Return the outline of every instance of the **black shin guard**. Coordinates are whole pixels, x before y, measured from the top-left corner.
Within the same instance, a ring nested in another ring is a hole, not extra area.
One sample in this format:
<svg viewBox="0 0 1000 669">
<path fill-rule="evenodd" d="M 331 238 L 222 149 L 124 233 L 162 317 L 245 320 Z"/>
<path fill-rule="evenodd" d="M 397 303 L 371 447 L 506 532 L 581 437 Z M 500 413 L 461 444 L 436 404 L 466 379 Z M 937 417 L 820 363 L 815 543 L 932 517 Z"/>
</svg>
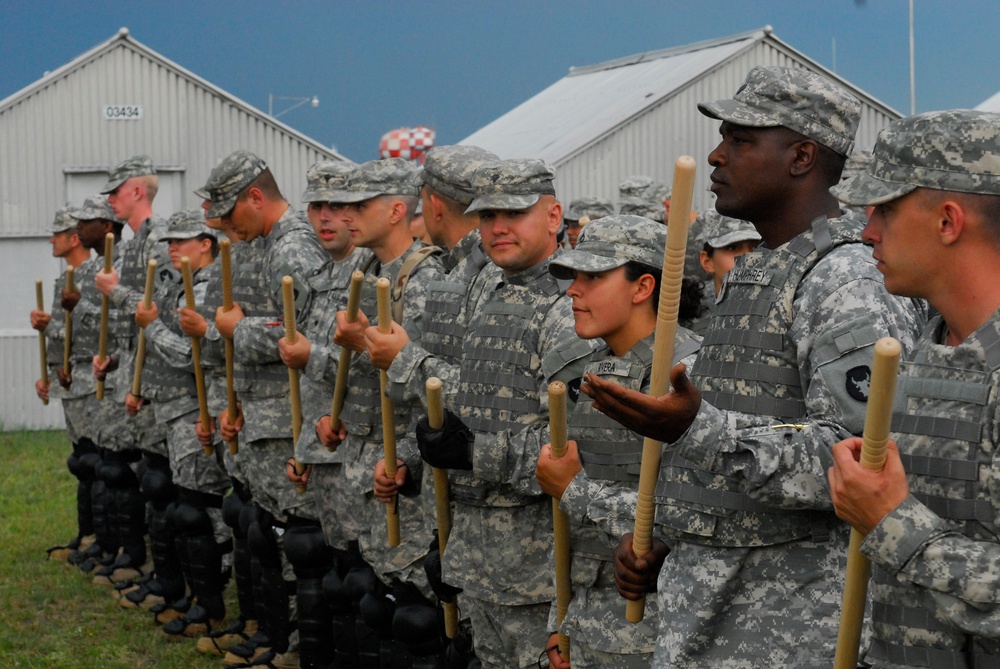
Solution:
<svg viewBox="0 0 1000 669">
<path fill-rule="evenodd" d="M 250 620 L 257 620 L 257 615 L 254 592 L 254 582 L 252 573 L 251 556 L 247 543 L 247 532 L 253 513 L 249 491 L 233 478 L 233 491 L 223 500 L 223 520 L 232 529 L 233 543 L 233 571 L 241 617 Z"/>
<path fill-rule="evenodd" d="M 274 520 L 272 515 L 257 507 L 257 520 L 249 526 L 248 540 L 255 572 L 260 574 L 260 586 L 257 598 L 258 621 L 270 641 L 271 648 L 280 654 L 287 650 L 291 627 L 289 597 L 292 590 L 283 578 L 280 551 L 274 531 Z"/>
<path fill-rule="evenodd" d="M 226 613 L 222 595 L 224 584 L 222 569 L 223 548 L 216 542 L 213 525 L 207 509 L 221 507 L 222 497 L 179 488 L 177 506 L 172 515 L 173 522 L 178 539 L 176 543 L 186 556 L 181 562 L 185 569 L 184 575 L 199 607 L 204 610 L 204 616 L 212 620 L 221 620 Z"/>
<path fill-rule="evenodd" d="M 284 551 L 295 572 L 299 637 L 300 641 L 299 653 L 301 669 L 313 669 L 330 666 L 335 656 L 335 639 L 332 635 L 332 611 L 323 594 L 323 577 L 333 569 L 333 551 L 326 543 L 319 523 L 304 522 L 291 524 L 284 536 Z"/>
<path fill-rule="evenodd" d="M 403 583 L 396 583 L 392 589 L 396 605 L 392 621 L 393 637 L 405 647 L 412 660 L 412 669 L 444 669 L 444 639 L 440 616 L 437 607 L 423 596 L 415 586 Z"/>
</svg>

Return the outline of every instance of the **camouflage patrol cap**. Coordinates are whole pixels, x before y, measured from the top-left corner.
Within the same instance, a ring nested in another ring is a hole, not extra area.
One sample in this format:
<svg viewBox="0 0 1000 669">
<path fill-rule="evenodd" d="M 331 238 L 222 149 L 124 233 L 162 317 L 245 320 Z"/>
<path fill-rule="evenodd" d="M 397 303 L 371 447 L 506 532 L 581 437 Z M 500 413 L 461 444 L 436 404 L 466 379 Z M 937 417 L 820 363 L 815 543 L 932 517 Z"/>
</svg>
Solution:
<svg viewBox="0 0 1000 669">
<path fill-rule="evenodd" d="M 873 153 L 873 158 L 866 170 L 855 177 L 832 188 L 831 192 L 841 201 L 851 205 L 877 205 L 896 199 L 920 187 L 938 190 L 979 194 L 1000 195 L 1000 114 L 968 110 L 948 110 L 921 114 L 896 120 L 880 132 Z"/>
<path fill-rule="evenodd" d="M 389 158 L 369 161 L 354 167 L 348 176 L 347 181 L 339 195 L 339 203 L 357 203 L 383 195 L 417 196 L 420 192 L 414 177 L 418 169 L 411 161 L 400 158 Z"/>
<path fill-rule="evenodd" d="M 211 200 L 211 195 L 209 191 L 203 187 L 199 187 L 193 191 L 198 198 L 202 200 Z"/>
<path fill-rule="evenodd" d="M 646 218 L 629 215 L 611 215 L 592 221 L 581 232 L 575 248 L 567 251 L 550 262 L 549 272 L 558 279 L 573 279 L 575 271 L 592 272 L 604 272 L 623 266 L 631 260 L 654 267 L 662 267 L 667 234 L 666 226 Z"/>
<path fill-rule="evenodd" d="M 74 208 L 68 205 L 57 210 L 50 228 L 51 234 L 56 234 L 75 229 L 78 220 L 73 216 Z"/>
<path fill-rule="evenodd" d="M 761 236 L 750 222 L 722 215 L 713 208 L 707 210 L 700 215 L 704 223 L 703 234 L 704 243 L 716 250 L 742 241 L 761 241 Z"/>
<path fill-rule="evenodd" d="M 860 119 L 861 103 L 843 87 L 822 76 L 803 69 L 771 66 L 767 67 L 757 66 L 749 72 L 745 81 L 733 98 L 698 104 L 699 110 L 707 116 L 738 125 L 757 128 L 786 127 L 810 138 L 843 156 L 850 155 Z"/>
<path fill-rule="evenodd" d="M 199 209 L 180 210 L 171 215 L 167 221 L 166 228 L 161 240 L 163 241 L 192 239 L 201 236 L 205 236 L 217 239 L 217 232 L 207 226 L 203 211 Z"/>
<path fill-rule="evenodd" d="M 614 214 L 613 204 L 610 201 L 602 198 L 588 196 L 571 201 L 563 218 L 568 221 L 576 222 L 585 216 L 592 220 Z"/>
<path fill-rule="evenodd" d="M 619 184 L 619 198 L 624 199 L 629 197 L 644 199 L 651 201 L 662 201 L 670 198 L 671 194 L 671 190 L 670 186 L 654 181 L 651 177 L 644 175 L 634 175 L 625 178 Z"/>
<path fill-rule="evenodd" d="M 842 182 L 866 170 L 868 165 L 871 161 L 873 156 L 871 151 L 856 151 L 847 158 L 839 180 Z"/>
<path fill-rule="evenodd" d="M 145 155 L 136 155 L 125 160 L 117 165 L 109 171 L 109 179 L 100 192 L 103 194 L 111 193 L 125 183 L 128 179 L 136 177 L 156 174 L 151 158 Z"/>
<path fill-rule="evenodd" d="M 71 216 L 79 221 L 102 220 L 109 221 L 118 226 L 123 226 L 124 222 L 117 219 L 113 209 L 103 194 L 98 194 L 86 198 L 82 206 L 78 209 L 72 211 Z"/>
<path fill-rule="evenodd" d="M 525 210 L 537 203 L 543 195 L 554 195 L 554 171 L 544 161 L 537 159 L 514 159 L 485 163 L 476 170 L 472 183 L 476 196 L 465 213 L 471 213 L 486 210 Z"/>
<path fill-rule="evenodd" d="M 319 161 L 307 170 L 307 187 L 302 196 L 302 203 L 323 202 L 342 202 L 341 198 L 347 185 L 348 177 L 354 169 L 354 165 L 344 161 Z"/>
<path fill-rule="evenodd" d="M 201 190 L 210 193 L 211 206 L 205 214 L 205 218 L 219 218 L 232 211 L 241 192 L 259 176 L 267 167 L 264 160 L 247 150 L 237 150 L 220 161 L 213 169 L 206 183 Z"/>
<path fill-rule="evenodd" d="M 661 202 L 651 201 L 643 198 L 633 197 L 625 197 L 620 200 L 619 207 L 619 213 L 623 215 L 641 216 L 662 223 L 665 221 L 665 207 Z"/>
<path fill-rule="evenodd" d="M 471 146 L 454 145 L 433 147 L 426 155 L 421 175 L 421 185 L 425 184 L 444 195 L 468 207 L 472 202 L 475 196 L 472 182 L 477 168 L 487 162 L 494 162 L 499 160 L 498 156 L 482 148 Z"/>
</svg>

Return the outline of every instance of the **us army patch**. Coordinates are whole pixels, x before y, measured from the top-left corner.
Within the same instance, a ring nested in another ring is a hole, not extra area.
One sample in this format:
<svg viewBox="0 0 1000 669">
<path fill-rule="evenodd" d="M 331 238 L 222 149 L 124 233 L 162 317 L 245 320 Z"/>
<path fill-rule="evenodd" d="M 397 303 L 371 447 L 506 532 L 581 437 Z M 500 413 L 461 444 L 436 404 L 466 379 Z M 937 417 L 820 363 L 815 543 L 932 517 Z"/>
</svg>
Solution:
<svg viewBox="0 0 1000 669">
<path fill-rule="evenodd" d="M 577 377 L 566 383 L 567 391 L 567 397 L 570 402 L 577 402 L 580 394 L 580 387 L 582 383 L 582 377 Z"/>
<path fill-rule="evenodd" d="M 846 374 L 845 387 L 849 395 L 857 401 L 867 403 L 870 389 L 871 373 L 871 368 L 867 365 L 851 368 Z"/>
</svg>

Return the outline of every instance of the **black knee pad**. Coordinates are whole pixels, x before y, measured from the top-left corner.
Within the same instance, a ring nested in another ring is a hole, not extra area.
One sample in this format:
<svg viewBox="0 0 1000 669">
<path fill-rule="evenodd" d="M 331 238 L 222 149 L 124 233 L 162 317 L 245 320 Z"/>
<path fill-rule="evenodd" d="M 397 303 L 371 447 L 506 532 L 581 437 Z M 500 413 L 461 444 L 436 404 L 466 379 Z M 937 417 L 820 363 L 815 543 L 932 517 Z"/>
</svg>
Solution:
<svg viewBox="0 0 1000 669">
<path fill-rule="evenodd" d="M 80 479 L 80 470 L 79 457 L 75 449 L 70 454 L 66 460 L 67 467 L 70 472 L 75 478 Z"/>
<path fill-rule="evenodd" d="M 108 461 L 104 459 L 101 463 L 97 471 L 97 475 L 105 484 L 110 489 L 123 489 L 137 487 L 138 483 L 134 473 L 128 464 L 124 462 L 115 460 Z"/>
<path fill-rule="evenodd" d="M 324 597 L 335 614 L 354 614 L 354 609 L 343 580 L 339 576 L 335 570 L 330 570 L 324 576 L 322 582 L 322 589 Z"/>
<path fill-rule="evenodd" d="M 359 609 L 359 604 L 361 600 L 366 593 L 375 589 L 375 584 L 378 580 L 373 571 L 369 566 L 356 567 L 349 570 L 343 581 L 344 585 L 344 589 L 356 613 Z"/>
<path fill-rule="evenodd" d="M 222 514 L 223 520 L 227 526 L 237 532 L 239 531 L 240 518 L 241 512 L 245 505 L 243 501 L 235 490 L 223 499 L 222 510 Z"/>
<path fill-rule="evenodd" d="M 263 567 L 280 568 L 280 555 L 276 539 L 271 525 L 266 522 L 271 517 L 268 513 L 266 518 L 261 518 L 250 524 L 247 533 L 247 543 L 253 557 L 259 561 Z"/>
<path fill-rule="evenodd" d="M 317 525 L 299 525 L 288 528 L 284 535 L 284 550 L 297 575 L 306 578 L 321 578 L 324 574 L 332 569 L 332 549 L 326 544 L 321 528 Z"/>
<path fill-rule="evenodd" d="M 238 534 L 243 537 L 247 536 L 251 525 L 257 521 L 257 508 L 252 504 L 244 504 L 240 510 L 239 517 Z M 238 529 L 234 527 L 234 534 Z"/>
<path fill-rule="evenodd" d="M 80 453 L 77 459 L 77 466 L 79 473 L 75 474 L 81 481 L 94 481 L 97 477 L 97 470 L 101 462 L 100 454 L 94 452 Z"/>
<path fill-rule="evenodd" d="M 205 509 L 196 507 L 186 503 L 179 503 L 172 509 L 171 518 L 174 529 L 180 534 L 186 536 L 193 536 L 211 534 L 213 529 L 210 517 Z"/>
<path fill-rule="evenodd" d="M 415 604 L 397 606 L 392 621 L 392 627 L 394 638 L 403 643 L 413 656 L 426 656 L 440 653 L 444 650 L 440 632 L 439 621 L 437 609 L 429 605 Z"/>
<path fill-rule="evenodd" d="M 393 618 L 395 611 L 395 605 L 382 593 L 366 592 L 359 602 L 359 611 L 366 625 L 376 633 L 381 640 L 392 639 L 393 627 Z"/>
<path fill-rule="evenodd" d="M 176 488 L 173 483 L 170 472 L 147 467 L 140 481 L 140 488 L 146 500 L 159 508 L 165 508 L 176 496 Z"/>
</svg>

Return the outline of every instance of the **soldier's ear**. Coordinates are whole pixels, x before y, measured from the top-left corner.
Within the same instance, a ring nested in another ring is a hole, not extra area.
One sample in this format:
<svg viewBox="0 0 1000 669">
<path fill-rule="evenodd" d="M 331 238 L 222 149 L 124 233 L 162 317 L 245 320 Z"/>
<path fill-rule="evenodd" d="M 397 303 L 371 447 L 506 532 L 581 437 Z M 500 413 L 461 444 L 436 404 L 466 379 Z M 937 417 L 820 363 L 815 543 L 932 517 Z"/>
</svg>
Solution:
<svg viewBox="0 0 1000 669">
<path fill-rule="evenodd" d="M 790 167 L 790 174 L 793 176 L 801 176 L 816 168 L 820 149 L 819 144 L 807 137 L 793 143 L 790 148 L 793 152 Z"/>
<path fill-rule="evenodd" d="M 948 246 L 959 241 L 966 229 L 968 222 L 968 211 L 957 201 L 949 199 L 939 202 L 935 208 L 935 214 L 937 221 L 937 232 L 942 244 Z"/>
<path fill-rule="evenodd" d="M 547 209 L 548 225 L 550 233 L 555 234 L 559 229 L 562 223 L 563 215 L 563 209 L 561 203 L 553 198 Z"/>
</svg>

